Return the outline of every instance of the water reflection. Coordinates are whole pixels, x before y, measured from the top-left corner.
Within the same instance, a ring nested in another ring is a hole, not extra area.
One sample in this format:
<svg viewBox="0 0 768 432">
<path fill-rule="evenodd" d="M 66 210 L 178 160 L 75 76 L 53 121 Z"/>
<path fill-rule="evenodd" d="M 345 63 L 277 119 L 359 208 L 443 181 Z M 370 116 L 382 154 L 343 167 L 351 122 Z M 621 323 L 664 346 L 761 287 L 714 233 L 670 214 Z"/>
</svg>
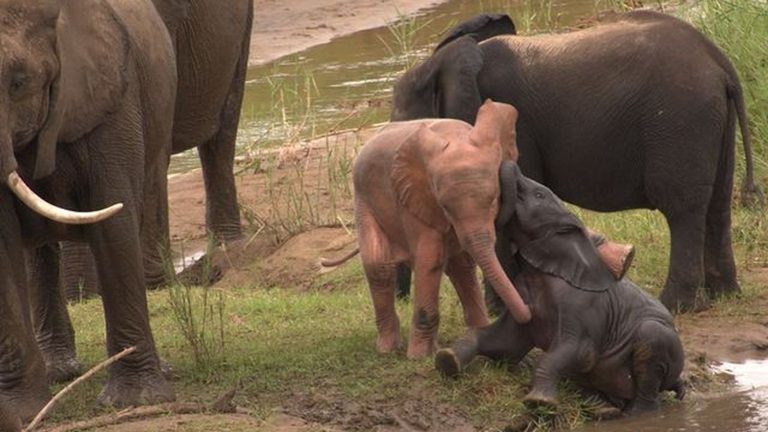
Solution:
<svg viewBox="0 0 768 432">
<path fill-rule="evenodd" d="M 734 376 L 734 391 L 705 398 L 693 396 L 680 403 L 675 403 L 665 407 L 659 412 L 636 417 L 590 424 L 578 430 L 582 432 L 629 432 L 676 431 L 763 432 L 768 431 L 768 360 L 750 360 L 743 363 L 724 363 L 717 368 Z"/>
<path fill-rule="evenodd" d="M 389 29 L 382 27 L 340 37 L 330 42 L 249 70 L 238 139 L 239 149 L 280 145 L 287 139 L 323 134 L 330 129 L 346 129 L 387 120 L 389 111 L 389 96 L 393 83 L 406 68 L 406 58 L 402 56 Z M 520 32 L 544 31 L 554 27 L 571 25 L 579 19 L 594 14 L 598 3 L 594 0 L 556 0 L 549 2 L 533 0 L 498 0 L 474 1 L 452 0 L 426 10 L 417 17 L 416 26 L 422 28 L 413 35 L 414 50 L 417 56 L 425 57 L 443 32 L 460 21 L 482 12 L 505 12 L 512 16 Z M 172 172 L 186 171 L 198 165 L 196 154 L 189 152 L 173 158 Z"/>
</svg>

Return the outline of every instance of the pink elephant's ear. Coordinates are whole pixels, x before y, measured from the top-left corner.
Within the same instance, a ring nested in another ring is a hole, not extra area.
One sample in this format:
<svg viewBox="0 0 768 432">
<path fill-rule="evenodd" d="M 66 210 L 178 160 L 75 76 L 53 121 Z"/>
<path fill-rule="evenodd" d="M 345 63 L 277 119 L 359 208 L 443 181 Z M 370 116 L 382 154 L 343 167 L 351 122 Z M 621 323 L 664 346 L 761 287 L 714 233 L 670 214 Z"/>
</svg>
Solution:
<svg viewBox="0 0 768 432">
<path fill-rule="evenodd" d="M 432 190 L 428 165 L 430 160 L 442 152 L 447 142 L 429 129 L 426 125 L 421 125 L 419 129 L 410 134 L 399 147 L 394 158 L 391 179 L 399 202 L 404 208 L 423 222 L 441 232 L 447 232 L 450 228 L 450 224 L 438 202 Z"/>
<path fill-rule="evenodd" d="M 511 160 L 516 162 L 518 158 L 518 151 L 516 143 L 516 123 L 518 116 L 518 112 L 513 106 L 508 104 L 495 102 L 488 98 L 478 111 L 477 118 L 470 137 L 471 142 L 479 147 L 490 145 L 497 145 L 500 147 L 503 160 Z"/>
</svg>

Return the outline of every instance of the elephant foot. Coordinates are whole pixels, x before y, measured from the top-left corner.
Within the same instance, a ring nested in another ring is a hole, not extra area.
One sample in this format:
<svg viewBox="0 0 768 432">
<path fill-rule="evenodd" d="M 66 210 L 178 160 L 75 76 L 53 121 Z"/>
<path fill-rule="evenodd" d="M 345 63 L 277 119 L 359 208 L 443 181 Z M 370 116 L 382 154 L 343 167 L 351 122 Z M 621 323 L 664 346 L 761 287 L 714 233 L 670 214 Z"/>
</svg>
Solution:
<svg viewBox="0 0 768 432">
<path fill-rule="evenodd" d="M 524 397 L 523 402 L 530 408 L 536 408 L 540 407 L 551 408 L 556 408 L 558 405 L 556 394 L 552 392 L 547 392 L 534 388 Z"/>
<path fill-rule="evenodd" d="M 409 344 L 407 350 L 407 359 L 420 359 L 432 356 L 435 352 L 437 348 L 436 343 L 432 340 L 426 340 L 421 338 L 415 337 L 410 337 Z"/>
<path fill-rule="evenodd" d="M 392 353 L 393 352 L 400 348 L 401 343 L 399 334 L 395 334 L 393 335 L 380 335 L 377 340 L 376 347 L 378 352 L 384 354 Z"/>
<path fill-rule="evenodd" d="M 620 280 L 625 276 L 633 261 L 635 253 L 635 249 L 633 245 L 615 243 L 608 240 L 598 246 L 598 252 L 603 260 L 606 264 L 616 280 Z"/>
<path fill-rule="evenodd" d="M 453 349 L 448 348 L 446 349 L 440 349 L 435 356 L 435 366 L 437 370 L 447 377 L 455 378 L 461 373 L 461 365 L 459 359 Z"/>
<path fill-rule="evenodd" d="M 67 382 L 79 376 L 82 370 L 82 364 L 78 361 L 73 353 L 69 352 L 57 352 L 53 354 L 43 354 L 47 373 L 48 382 L 52 384 L 57 383 Z"/>
<path fill-rule="evenodd" d="M 663 290 L 660 296 L 660 300 L 665 307 L 673 314 L 691 312 L 699 312 L 708 309 L 711 305 L 708 299 L 696 295 L 695 291 L 691 293 L 687 291 L 683 292 L 679 289 L 671 288 L 667 285 Z"/>
<path fill-rule="evenodd" d="M 156 404 L 175 401 L 176 397 L 173 388 L 163 376 L 161 371 L 126 372 L 111 374 L 98 398 L 98 402 L 102 405 L 120 408 Z"/>
<path fill-rule="evenodd" d="M 24 389 L 21 391 L 10 394 L 4 391 L 1 406 L 7 409 L 10 415 L 9 420 L 13 422 L 17 416 L 23 422 L 29 421 L 36 416 L 47 403 L 52 398 L 47 386 L 33 389 Z M 0 429 L 1 432 L 6 429 Z"/>
<path fill-rule="evenodd" d="M 741 289 L 738 283 L 734 278 L 736 277 L 727 279 L 715 276 L 706 276 L 705 282 L 708 299 L 713 300 L 717 299 L 721 297 L 739 293 Z"/>
</svg>

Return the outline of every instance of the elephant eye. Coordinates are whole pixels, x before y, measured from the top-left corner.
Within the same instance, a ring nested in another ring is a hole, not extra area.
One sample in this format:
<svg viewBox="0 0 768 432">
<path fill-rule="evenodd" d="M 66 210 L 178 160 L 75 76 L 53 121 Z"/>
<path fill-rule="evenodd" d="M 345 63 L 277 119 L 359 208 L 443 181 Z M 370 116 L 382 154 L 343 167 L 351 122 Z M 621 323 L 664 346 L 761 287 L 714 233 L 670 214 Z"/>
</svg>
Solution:
<svg viewBox="0 0 768 432">
<path fill-rule="evenodd" d="M 544 194 L 540 191 L 536 191 L 535 194 L 534 194 L 537 199 L 543 199 L 545 198 Z"/>
<path fill-rule="evenodd" d="M 27 80 L 27 76 L 23 74 L 14 74 L 11 79 L 9 89 L 9 94 L 12 96 L 17 96 L 24 90 Z"/>
</svg>

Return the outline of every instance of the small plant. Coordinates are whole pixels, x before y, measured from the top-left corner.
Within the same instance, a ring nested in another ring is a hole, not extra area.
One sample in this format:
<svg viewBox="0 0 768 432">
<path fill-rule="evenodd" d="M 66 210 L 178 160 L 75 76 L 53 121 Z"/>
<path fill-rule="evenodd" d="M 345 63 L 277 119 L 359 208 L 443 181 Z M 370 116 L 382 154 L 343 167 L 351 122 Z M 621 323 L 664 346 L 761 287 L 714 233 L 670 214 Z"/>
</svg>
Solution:
<svg viewBox="0 0 768 432">
<path fill-rule="evenodd" d="M 416 16 L 403 14 L 398 10 L 398 16 L 397 20 L 387 23 L 387 27 L 393 40 L 389 44 L 384 38 L 378 37 L 392 57 L 401 58 L 404 65 L 403 70 L 411 69 L 419 60 L 419 56 L 416 47 L 416 34 L 423 29 L 431 24 L 432 20 L 420 20 Z"/>
<path fill-rule="evenodd" d="M 222 291 L 209 286 L 193 287 L 176 279 L 173 264 L 166 264 L 167 271 L 171 272 L 169 279 L 173 281 L 167 290 L 169 303 L 175 323 L 183 336 L 192 355 L 196 366 L 202 372 L 207 374 L 212 372 L 224 359 L 225 345 L 225 324 L 224 320 L 226 304 L 224 295 Z M 207 253 L 202 257 L 202 273 L 200 279 L 204 281 L 210 280 L 210 274 L 213 269 L 211 261 L 212 251 L 217 245 L 210 235 L 208 243 Z"/>
</svg>

